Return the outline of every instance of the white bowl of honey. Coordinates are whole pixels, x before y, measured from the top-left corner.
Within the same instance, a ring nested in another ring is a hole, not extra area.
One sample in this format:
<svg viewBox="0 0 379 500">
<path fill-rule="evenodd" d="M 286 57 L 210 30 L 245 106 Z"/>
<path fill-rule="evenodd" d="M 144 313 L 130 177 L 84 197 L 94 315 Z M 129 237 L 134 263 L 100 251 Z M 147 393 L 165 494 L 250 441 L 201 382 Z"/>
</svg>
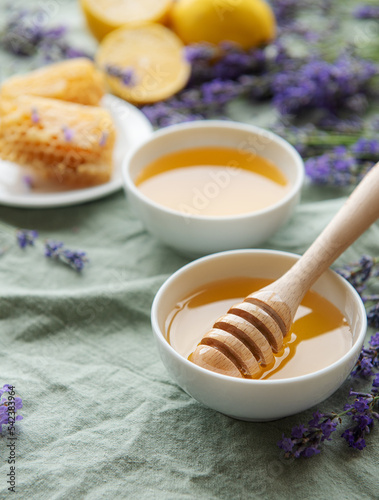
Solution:
<svg viewBox="0 0 379 500">
<path fill-rule="evenodd" d="M 153 331 L 161 358 L 169 373 L 182 389 L 201 403 L 228 416 L 245 420 L 260 421 L 277 419 L 306 410 L 324 400 L 337 390 L 349 375 L 360 353 L 367 328 L 367 320 L 364 305 L 354 288 L 345 280 L 333 271 L 329 270 L 322 275 L 304 298 L 295 318 L 291 331 L 285 338 L 283 349 L 276 354 L 274 364 L 263 369 L 259 379 L 236 378 L 202 368 L 191 361 L 191 355 L 202 337 L 210 329 L 217 318 L 226 313 L 229 308 L 249 294 L 283 275 L 300 256 L 280 251 L 255 249 L 222 252 L 201 258 L 185 266 L 172 275 L 161 287 L 154 300 L 151 314 Z"/>
<path fill-rule="evenodd" d="M 289 218 L 299 200 L 304 177 L 303 161 L 295 149 L 286 141 L 273 133 L 255 126 L 233 122 L 210 120 L 175 125 L 156 132 L 125 159 L 123 167 L 124 187 L 131 206 L 149 232 L 165 244 L 185 254 L 198 256 L 221 251 L 259 246 L 281 227 Z"/>
</svg>

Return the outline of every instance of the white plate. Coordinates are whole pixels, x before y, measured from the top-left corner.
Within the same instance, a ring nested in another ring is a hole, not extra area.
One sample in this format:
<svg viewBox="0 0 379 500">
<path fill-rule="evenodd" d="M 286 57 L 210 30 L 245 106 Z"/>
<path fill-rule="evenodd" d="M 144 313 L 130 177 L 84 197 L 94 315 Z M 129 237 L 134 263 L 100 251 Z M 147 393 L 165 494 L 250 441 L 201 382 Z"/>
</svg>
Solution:
<svg viewBox="0 0 379 500">
<path fill-rule="evenodd" d="M 109 110 L 114 120 L 117 132 L 117 137 L 114 152 L 114 172 L 109 182 L 91 188 L 68 190 L 50 182 L 33 180 L 33 188 L 28 187 L 25 181 L 26 171 L 17 164 L 0 160 L 0 204 L 9 206 L 35 208 L 59 207 L 78 204 L 103 197 L 119 190 L 122 186 L 121 165 L 125 154 L 145 140 L 153 131 L 152 126 L 143 113 L 129 103 L 111 95 L 106 95 L 100 104 Z"/>
</svg>

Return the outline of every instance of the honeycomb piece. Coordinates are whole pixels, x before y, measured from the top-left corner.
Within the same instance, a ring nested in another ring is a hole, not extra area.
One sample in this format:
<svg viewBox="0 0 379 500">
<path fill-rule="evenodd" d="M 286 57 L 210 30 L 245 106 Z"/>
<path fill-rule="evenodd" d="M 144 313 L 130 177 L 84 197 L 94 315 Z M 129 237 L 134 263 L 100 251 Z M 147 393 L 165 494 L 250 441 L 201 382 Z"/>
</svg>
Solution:
<svg viewBox="0 0 379 500">
<path fill-rule="evenodd" d="M 23 75 L 14 76 L 6 80 L 3 84 L 0 90 L 0 98 L 5 102 L 10 99 L 27 94 L 37 96 L 58 99 L 88 105 L 98 105 L 104 93 L 103 78 L 92 62 L 86 58 L 77 58 L 50 65 Z"/>
<path fill-rule="evenodd" d="M 115 139 L 115 129 L 109 112 L 101 107 L 89 106 L 33 96 L 23 96 L 8 102 L 6 112 L 3 111 L 0 121 L 0 157 L 4 160 L 11 161 L 30 168 L 43 178 L 55 181 L 69 187 L 82 187 L 94 185 L 109 181 L 113 167 L 112 156 Z"/>
</svg>

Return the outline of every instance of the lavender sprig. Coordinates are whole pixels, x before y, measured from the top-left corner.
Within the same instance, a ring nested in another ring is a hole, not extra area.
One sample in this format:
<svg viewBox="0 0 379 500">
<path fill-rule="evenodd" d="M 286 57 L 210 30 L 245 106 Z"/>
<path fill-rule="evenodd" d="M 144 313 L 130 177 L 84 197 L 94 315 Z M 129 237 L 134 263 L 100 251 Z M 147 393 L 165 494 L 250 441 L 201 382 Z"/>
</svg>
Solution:
<svg viewBox="0 0 379 500">
<path fill-rule="evenodd" d="M 314 183 L 322 185 L 336 186 L 336 187 L 356 185 L 376 163 L 379 152 L 379 142 L 377 139 L 361 138 L 350 146 L 338 146 L 333 148 L 330 152 L 310 158 L 305 162 L 305 169 L 308 176 Z"/>
<path fill-rule="evenodd" d="M 379 328 L 379 294 L 371 294 L 366 292 L 372 278 L 379 276 L 379 259 L 368 256 L 362 256 L 359 262 L 347 265 L 337 270 L 337 272 L 350 282 L 357 290 L 366 306 L 369 304 L 373 304 L 367 308 L 367 317 L 369 326 L 375 328 Z"/>
<path fill-rule="evenodd" d="M 19 421 L 23 418 L 21 415 L 17 415 L 17 411 L 23 407 L 22 399 L 20 397 L 12 395 L 14 388 L 11 384 L 5 384 L 0 390 L 0 434 L 2 431 L 2 425 L 9 425 L 9 417 L 11 412 L 12 414 L 12 419 L 14 418 L 15 421 Z M 1 397 L 8 392 L 8 398 L 4 398 Z M 12 412 L 10 410 L 10 400 L 12 403 Z"/>
<path fill-rule="evenodd" d="M 350 122 L 355 121 L 355 128 L 362 129 L 362 123 L 356 116 L 364 112 L 374 91 L 373 79 L 379 74 L 379 67 L 374 63 L 356 56 L 352 51 L 342 53 L 334 62 L 326 61 L 319 54 L 315 53 L 305 56 L 293 56 L 281 40 L 277 40 L 267 47 L 245 51 L 235 44 L 225 42 L 217 47 L 212 47 L 207 44 L 196 44 L 186 47 L 186 56 L 192 65 L 191 77 L 187 88 L 169 100 L 144 107 L 143 111 L 155 126 L 161 127 L 182 121 L 191 121 L 193 115 L 208 118 L 223 113 L 226 105 L 237 97 L 243 96 L 253 101 L 270 99 L 281 115 L 289 120 L 308 117 L 311 122 L 316 122 L 324 128 L 342 128 L 346 123 L 346 116 Z M 317 116 L 308 113 L 317 110 Z"/>
<path fill-rule="evenodd" d="M 350 396 L 355 396 L 355 401 L 351 404 L 347 404 L 344 409 L 344 413 L 350 416 L 352 425 L 341 434 L 341 437 L 345 439 L 349 446 L 358 450 L 362 450 L 366 447 L 366 443 L 365 439 L 366 435 L 370 433 L 374 425 L 374 418 L 379 420 L 379 415 L 377 411 L 375 411 L 379 401 L 378 389 L 379 383 L 379 374 L 376 374 L 372 387 L 372 392 L 368 394 L 350 391 Z"/>
<path fill-rule="evenodd" d="M 7 19 L 0 34 L 0 47 L 10 53 L 17 56 L 26 57 L 37 55 L 41 55 L 44 62 L 52 62 L 75 57 L 92 57 L 80 49 L 71 46 L 67 39 L 67 27 L 62 25 L 52 26 L 48 23 L 50 17 L 44 8 L 38 7 L 29 9 L 16 7 L 9 10 Z"/>
<path fill-rule="evenodd" d="M 59 242 L 52 240 L 46 240 L 44 246 L 44 253 L 45 257 L 54 259 L 68 266 L 78 272 L 82 271 L 84 267 L 89 261 L 86 252 L 79 250 L 71 250 L 65 247 L 63 242 Z M 35 246 L 38 236 L 38 232 L 34 230 L 24 229 L 20 229 L 16 230 L 12 227 L 0 221 L 0 231 L 8 233 L 14 237 L 15 235 L 17 244 L 22 250 L 30 246 Z"/>
<path fill-rule="evenodd" d="M 64 247 L 64 243 L 51 240 L 47 240 L 45 244 L 45 257 L 57 260 L 69 266 L 78 272 L 82 271 L 83 267 L 88 261 L 88 259 L 85 252 L 77 250 L 73 251 Z"/>
<path fill-rule="evenodd" d="M 64 139 L 66 142 L 70 142 L 73 140 L 75 133 L 74 135 L 74 131 L 67 126 L 63 126 L 62 129 L 64 137 Z"/>
<path fill-rule="evenodd" d="M 242 50 L 238 45 L 224 42 L 217 47 L 211 47 L 207 44 L 196 44 L 186 47 L 186 58 L 191 61 L 192 68 L 190 81 L 186 89 L 166 101 L 145 106 L 141 109 L 154 125 L 158 127 L 166 126 L 183 121 L 189 121 L 223 115 L 227 104 L 236 98 L 242 96 L 255 100 L 268 99 L 272 94 L 272 77 L 284 66 L 295 69 L 303 60 L 302 58 L 293 59 L 279 41 L 264 49 L 254 49 L 247 51 Z"/>
<path fill-rule="evenodd" d="M 132 68 L 122 68 L 118 66 L 107 64 L 104 69 L 107 74 L 120 80 L 123 85 L 130 87 L 136 85 L 136 76 Z"/>
<path fill-rule="evenodd" d="M 329 153 L 325 153 L 320 156 L 308 159 L 305 163 L 305 170 L 307 175 L 314 183 L 322 185 L 345 186 L 353 185 L 357 184 L 363 174 L 360 173 L 357 162 L 345 146 L 337 146 Z"/>
<path fill-rule="evenodd" d="M 372 389 L 370 393 L 361 393 L 350 391 L 350 396 L 354 397 L 354 401 L 346 405 L 342 411 L 338 413 L 322 413 L 317 411 L 313 414 L 313 418 L 308 422 L 307 426 L 301 425 L 294 427 L 291 432 L 291 436 L 287 437 L 283 434 L 281 439 L 277 444 L 284 452 L 284 456 L 287 458 L 313 457 L 321 452 L 321 446 L 324 441 L 330 441 L 332 434 L 343 421 L 343 417 L 347 416 L 350 417 L 350 425 L 341 435 L 346 441 L 350 447 L 361 450 L 366 446 L 365 436 L 371 432 L 374 425 L 374 419 L 379 419 L 378 409 L 379 397 L 378 391 L 379 383 L 379 374 L 377 374 L 372 385 Z"/>
<path fill-rule="evenodd" d="M 379 276 L 379 259 L 368 256 L 362 256 L 359 262 L 347 265 L 336 270 L 340 274 L 354 286 L 360 295 L 363 301 L 366 305 L 368 325 L 374 328 L 379 328 L 379 294 L 366 293 L 366 291 L 371 282 L 372 278 Z"/>
<path fill-rule="evenodd" d="M 374 258 L 368 255 L 363 255 L 358 262 L 348 264 L 336 269 L 336 272 L 346 279 L 359 293 L 364 301 L 367 302 L 364 292 L 367 288 L 368 283 L 370 279 L 379 275 L 379 258 Z"/>
<path fill-rule="evenodd" d="M 38 232 L 34 230 L 20 229 L 16 231 L 16 235 L 17 241 L 19 247 L 23 249 L 27 247 L 28 246 L 34 246 L 35 241 L 38 237 Z"/>
<path fill-rule="evenodd" d="M 308 61 L 295 73 L 291 70 L 285 70 L 277 74 L 273 82 L 273 103 L 282 115 L 298 116 L 305 111 L 313 110 L 322 111 L 327 114 L 338 115 L 342 109 L 344 113 L 349 110 L 354 113 L 363 113 L 368 105 L 365 96 L 372 94 L 373 90 L 370 85 L 374 76 L 378 75 L 378 69 L 377 65 L 367 60 L 361 59 L 351 54 L 343 54 L 334 63 L 329 63 L 318 57 Z"/>
<path fill-rule="evenodd" d="M 379 332 L 376 332 L 370 339 L 368 347 L 363 347 L 361 351 L 360 355 L 352 372 L 351 373 L 352 376 L 357 377 L 369 378 L 375 374 L 374 370 L 379 369 Z"/>
<path fill-rule="evenodd" d="M 40 122 L 40 117 L 37 109 L 36 108 L 32 108 L 31 113 L 31 117 L 32 123 L 37 124 Z"/>
<path fill-rule="evenodd" d="M 366 446 L 365 438 L 371 431 L 374 425 L 375 419 L 379 419 L 378 407 L 379 403 L 379 359 L 379 332 L 377 332 L 369 339 L 368 346 L 364 346 L 350 376 L 366 379 L 374 376 L 370 393 L 363 393 L 350 391 L 350 396 L 355 398 L 353 402 L 346 404 L 342 412 L 322 413 L 317 410 L 306 426 L 300 425 L 293 428 L 290 437 L 283 435 L 278 445 L 284 452 L 285 457 L 310 457 L 320 453 L 322 443 L 327 440 L 331 440 L 331 435 L 343 421 L 343 417 L 350 417 L 349 425 L 341 435 L 350 447 L 361 450 Z M 374 306 L 366 312 L 370 323 L 370 313 L 373 317 L 371 322 L 377 322 L 379 327 L 379 295 L 370 295 L 366 293 L 372 278 L 379 276 L 379 259 L 363 255 L 358 262 L 344 266 L 336 271 L 355 287 L 365 303 L 376 302 Z"/>
<path fill-rule="evenodd" d="M 326 440 L 331 440 L 330 435 L 336 430 L 340 417 L 338 414 L 330 413 L 331 414 L 322 413 L 318 412 L 313 413 L 313 417 L 308 423 L 307 427 L 301 424 L 292 428 L 291 437 L 287 437 L 283 434 L 281 440 L 276 444 L 285 452 L 284 456 L 287 458 L 294 457 L 294 458 L 305 457 L 309 458 L 320 453 L 320 445 Z"/>
</svg>

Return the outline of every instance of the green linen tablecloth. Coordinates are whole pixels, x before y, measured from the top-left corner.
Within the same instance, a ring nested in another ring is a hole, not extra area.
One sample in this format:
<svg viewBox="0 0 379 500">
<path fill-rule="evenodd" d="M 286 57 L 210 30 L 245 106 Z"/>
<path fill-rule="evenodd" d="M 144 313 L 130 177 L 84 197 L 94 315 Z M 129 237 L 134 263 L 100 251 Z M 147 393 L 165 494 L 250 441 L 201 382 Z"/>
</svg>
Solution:
<svg viewBox="0 0 379 500">
<path fill-rule="evenodd" d="M 351 449 L 337 435 L 315 458 L 285 461 L 276 445 L 283 432 L 288 434 L 292 426 L 308 420 L 315 408 L 301 414 L 269 423 L 249 423 L 232 419 L 202 406 L 173 383 L 159 359 L 150 328 L 150 307 L 155 294 L 167 277 L 189 261 L 160 244 L 146 232 L 131 211 L 123 193 L 119 192 L 101 200 L 68 208 L 37 210 L 0 207 L 0 220 L 13 226 L 38 229 L 41 241 L 46 237 L 64 241 L 69 248 L 87 250 L 91 262 L 81 275 L 42 256 L 42 247 L 17 249 L 12 235 L 0 232 L 0 247 L 10 247 L 0 258 L 0 384 L 13 383 L 24 404 L 16 446 L 16 494 L 7 491 L 8 451 L 5 438 L 0 439 L 0 498 L 37 499 L 144 499 L 148 500 L 215 499 L 373 499 L 378 498 L 378 429 L 367 439 L 367 448 L 360 452 Z M 302 254 L 345 200 L 341 191 L 305 186 L 302 201 L 290 222 L 264 246 Z M 378 255 L 379 225 L 375 223 L 343 256 L 340 262 L 352 261 L 364 253 Z M 53 1 L 56 22 L 68 19 L 79 37 L 83 32 L 83 23 L 76 1 Z M 342 408 L 354 381 L 348 380 L 335 394 L 317 407 L 325 411 Z M 260 111 L 246 111 L 236 105 L 232 110 L 241 120 L 262 124 Z M 3 69 L 10 68 L 9 59 L 2 55 Z"/>
</svg>

